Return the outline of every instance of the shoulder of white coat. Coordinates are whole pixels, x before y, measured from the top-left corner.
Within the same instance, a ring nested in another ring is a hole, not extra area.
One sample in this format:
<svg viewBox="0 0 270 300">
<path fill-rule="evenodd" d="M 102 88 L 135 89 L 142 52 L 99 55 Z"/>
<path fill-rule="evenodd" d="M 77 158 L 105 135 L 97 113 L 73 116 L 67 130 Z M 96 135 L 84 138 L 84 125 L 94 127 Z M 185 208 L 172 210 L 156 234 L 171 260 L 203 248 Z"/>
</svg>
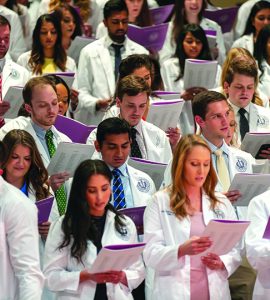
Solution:
<svg viewBox="0 0 270 300">
<path fill-rule="evenodd" d="M 69 56 L 67 56 L 67 63 L 66 64 L 68 68 L 72 70 L 75 69 L 76 69 L 76 64 L 74 60 L 74 59 Z"/>
<path fill-rule="evenodd" d="M 202 27 L 206 27 L 211 28 L 216 30 L 217 29 L 221 27 L 214 21 L 207 18 L 202 18 L 201 25 Z"/>
<path fill-rule="evenodd" d="M 81 52 L 80 56 L 87 57 L 93 57 L 97 56 L 100 51 L 101 50 L 105 48 L 104 43 L 104 37 L 98 39 L 87 45 L 81 50 Z"/>
<path fill-rule="evenodd" d="M 157 134 L 161 136 L 163 136 L 167 138 L 166 133 L 161 129 L 155 125 L 146 121 L 142 120 L 142 126 L 144 126 L 148 132 L 149 130 L 150 132 L 150 134 Z"/>
<path fill-rule="evenodd" d="M 225 204 L 225 206 L 228 210 L 228 208 L 232 208 L 232 205 L 228 198 L 223 194 L 220 192 L 215 192 L 215 195 L 217 199 L 218 199 L 220 203 L 219 205 L 221 204 Z"/>
<path fill-rule="evenodd" d="M 179 68 L 179 60 L 175 57 L 171 57 L 173 58 L 170 58 L 164 61 L 163 66 L 164 67 L 166 68 L 175 67 Z"/>
<path fill-rule="evenodd" d="M 229 146 L 230 151 L 235 155 L 237 155 L 241 157 L 245 158 L 252 162 L 254 161 L 254 160 L 253 156 L 249 153 L 235 147 L 231 146 Z"/>
<path fill-rule="evenodd" d="M 0 130 L 0 140 L 10 131 L 14 129 L 25 129 L 28 125 L 29 127 L 30 122 L 30 118 L 29 117 L 25 117 L 21 116 L 14 119 L 12 119 L 3 126 Z"/>
<path fill-rule="evenodd" d="M 267 190 L 267 191 L 251 199 L 251 200 L 248 207 L 249 209 L 249 211 L 253 209 L 255 208 L 253 207 L 259 207 L 263 208 L 264 207 L 268 207 L 270 211 L 270 204 L 269 200 L 270 196 L 270 190 Z"/>
<path fill-rule="evenodd" d="M 87 139 L 87 140 L 86 144 L 90 145 L 94 145 L 94 143 L 96 139 L 97 132 L 97 128 L 95 128 L 90 134 Z"/>
<path fill-rule="evenodd" d="M 163 208 L 165 207 L 170 209 L 170 197 L 168 188 L 165 188 L 165 189 L 157 191 L 152 197 L 152 202 L 156 204 L 158 207 Z"/>
</svg>

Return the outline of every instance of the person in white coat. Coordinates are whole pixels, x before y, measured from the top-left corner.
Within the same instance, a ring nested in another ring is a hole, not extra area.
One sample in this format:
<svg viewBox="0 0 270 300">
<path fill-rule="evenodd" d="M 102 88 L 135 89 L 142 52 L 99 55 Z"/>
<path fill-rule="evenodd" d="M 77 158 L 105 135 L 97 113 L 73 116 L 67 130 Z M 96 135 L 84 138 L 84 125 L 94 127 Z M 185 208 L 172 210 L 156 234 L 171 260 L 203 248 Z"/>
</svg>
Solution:
<svg viewBox="0 0 270 300">
<path fill-rule="evenodd" d="M 75 172 L 70 195 L 67 211 L 64 217 L 61 217 L 50 229 L 45 248 L 45 260 L 44 273 L 47 278 L 47 284 L 49 288 L 57 293 L 58 299 L 96 299 L 94 300 L 105 299 L 123 300 L 133 299 L 131 291 L 139 285 L 144 278 L 144 266 L 141 257 L 138 257 L 137 261 L 127 268 L 119 271 L 110 270 L 102 273 L 91 273 L 91 268 L 101 248 L 107 245 L 120 244 L 131 244 L 137 242 L 137 235 L 135 226 L 131 219 L 121 216 L 113 207 L 109 202 L 111 194 L 110 182 L 112 178 L 111 172 L 104 162 L 99 160 L 86 160 L 79 165 Z"/>
<path fill-rule="evenodd" d="M 224 86 L 223 87 L 228 99 L 234 110 L 236 118 L 237 125 L 239 129 L 238 136 L 238 144 L 240 144 L 247 132 L 268 132 L 270 128 L 270 112 L 267 108 L 251 103 L 255 95 L 255 91 L 258 80 L 258 68 L 256 63 L 254 60 L 246 59 L 242 59 L 241 57 L 237 57 L 232 60 L 225 76 Z"/>
<path fill-rule="evenodd" d="M 224 219 L 235 220 L 236 216 L 230 201 L 222 194 L 214 192 L 217 181 L 216 174 L 211 161 L 211 150 L 203 139 L 195 135 L 185 135 L 180 141 L 175 152 L 172 165 L 172 185 L 154 195 L 153 200 L 147 207 L 144 217 L 144 241 L 146 245 L 143 255 L 146 266 L 154 269 L 155 275 L 153 286 L 147 287 L 153 291 L 150 299 L 162 300 L 191 299 L 231 299 L 229 287 L 228 278 L 240 264 L 241 258 L 238 245 L 234 247 L 226 254 L 221 256 L 207 251 L 213 242 L 206 236 L 202 236 L 205 226 L 213 219 Z M 195 256 L 202 253 L 202 256 Z"/>
<path fill-rule="evenodd" d="M 174 55 L 177 44 L 176 45 L 177 38 L 182 30 L 185 24 L 196 24 L 201 26 L 205 30 L 213 30 L 216 32 L 217 42 L 216 48 L 214 49 L 213 54 L 215 59 L 217 58 L 220 64 L 222 64 L 225 58 L 226 52 L 222 33 L 221 28 L 217 23 L 202 16 L 204 10 L 206 6 L 206 1 L 204 0 L 191 1 L 185 0 L 180 0 L 175 2 L 174 13 L 172 20 L 169 24 L 168 29 L 163 47 L 159 52 L 159 59 L 161 64 Z"/>
<path fill-rule="evenodd" d="M 75 119 L 86 124 L 90 124 L 97 125 L 103 118 L 105 109 L 108 107 L 115 92 L 117 78 L 119 65 L 121 60 L 132 54 L 148 54 L 148 51 L 140 45 L 132 41 L 126 36 L 128 24 L 128 11 L 125 2 L 120 0 L 109 0 L 104 7 L 104 22 L 108 30 L 108 34 L 83 48 L 80 54 L 78 70 L 79 103 L 74 115 Z"/>
<path fill-rule="evenodd" d="M 38 246 L 37 213 L 37 209 L 33 203 L 22 193 L 17 188 L 6 182 L 0 175 L 0 243 L 1 247 L 0 264 L 1 279 L 0 286 L 1 291 L 0 296 L 1 300 L 11 299 L 32 300 L 40 300 L 44 281 L 44 277 L 40 269 L 40 264 Z M 4 154 L 4 146 L 0 143 L 0 161 L 2 161 Z"/>
<path fill-rule="evenodd" d="M 52 142 L 56 150 L 57 146 L 60 142 L 72 142 L 68 137 L 57 130 L 54 125 L 59 109 L 56 89 L 53 83 L 45 77 L 34 77 L 29 80 L 24 88 L 23 93 L 24 103 L 26 111 L 30 113 L 31 117 L 19 117 L 10 121 L 0 129 L 0 140 L 2 140 L 7 133 L 13 129 L 22 129 L 30 133 L 34 139 L 45 166 L 46 168 L 48 166 L 51 159 L 51 155 L 49 151 L 47 134 L 51 135 L 53 140 Z M 50 178 L 50 184 L 53 190 L 57 191 L 69 177 L 69 175 L 66 171 L 61 173 L 52 175 Z M 68 191 L 66 185 L 66 194 Z"/>
<path fill-rule="evenodd" d="M 120 108 L 120 113 L 119 117 L 127 121 L 132 128 L 131 156 L 164 163 L 168 163 L 172 156 L 172 152 L 168 137 L 167 137 L 165 132 L 152 124 L 142 120 L 142 118 L 149 103 L 150 88 L 143 78 L 133 75 L 129 75 L 119 81 L 116 96 L 116 105 Z M 90 134 L 87 140 L 87 144 L 93 145 L 96 138 L 96 130 L 93 130 Z"/>
<path fill-rule="evenodd" d="M 212 60 L 212 58 L 205 33 L 203 29 L 199 25 L 193 24 L 185 24 L 182 30 L 179 34 L 176 40 L 176 49 L 173 57 L 166 60 L 161 68 L 161 73 L 164 85 L 166 91 L 173 91 L 177 92 L 181 94 L 184 92 L 184 79 L 185 65 L 186 59 Z M 218 64 L 216 76 L 216 80 L 212 84 L 212 89 L 219 85 L 221 69 Z"/>
<path fill-rule="evenodd" d="M 120 170 L 120 178 L 124 187 L 125 208 L 140 206 L 146 206 L 153 193 L 156 191 L 154 182 L 147 174 L 128 165 L 128 158 L 131 147 L 131 130 L 129 124 L 124 120 L 116 117 L 114 118 L 109 118 L 103 121 L 98 125 L 95 146 L 96 150 L 100 153 L 103 160 L 114 174 L 114 169 Z M 114 195 L 113 193 L 112 202 L 114 204 Z M 114 180 L 112 180 L 111 185 L 113 187 Z M 114 207 L 117 207 L 116 202 Z"/>
<path fill-rule="evenodd" d="M 252 8 L 249 16 L 246 23 L 245 30 L 242 36 L 233 43 L 232 48 L 238 47 L 242 47 L 250 51 L 252 55 L 254 51 L 254 44 L 261 29 L 266 25 L 270 23 L 270 5 L 269 1 L 257 1 Z"/>
<path fill-rule="evenodd" d="M 66 52 L 62 45 L 62 35 L 60 21 L 55 14 L 46 14 L 39 17 L 33 32 L 32 47 L 31 51 L 25 52 L 18 58 L 17 63 L 27 69 L 31 72 L 32 76 L 36 76 L 41 75 L 46 73 L 67 72 L 75 72 L 75 81 L 73 84 L 74 88 L 77 88 L 77 81 L 76 76 L 77 70 L 75 61 L 71 57 L 67 56 Z"/>
<path fill-rule="evenodd" d="M 248 208 L 248 220 L 251 221 L 246 233 L 246 245 L 247 257 L 250 263 L 257 272 L 257 279 L 255 285 L 252 299 L 256 300 L 260 300 L 269 299 L 270 295 L 270 286 L 269 282 L 270 274 L 270 270 L 269 266 L 270 258 L 269 252 L 270 248 L 270 243 L 268 238 L 263 238 L 270 215 L 270 204 L 269 202 L 270 192 L 269 190 L 253 198 L 250 202 Z"/>
</svg>

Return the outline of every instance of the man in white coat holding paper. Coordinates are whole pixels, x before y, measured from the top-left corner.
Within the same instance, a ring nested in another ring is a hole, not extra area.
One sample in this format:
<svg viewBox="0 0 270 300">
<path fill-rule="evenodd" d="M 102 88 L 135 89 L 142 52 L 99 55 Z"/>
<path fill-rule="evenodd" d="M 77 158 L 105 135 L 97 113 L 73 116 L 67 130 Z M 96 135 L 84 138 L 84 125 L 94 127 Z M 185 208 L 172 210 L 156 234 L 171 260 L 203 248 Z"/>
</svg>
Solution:
<svg viewBox="0 0 270 300">
<path fill-rule="evenodd" d="M 127 162 L 131 146 L 131 132 L 129 124 L 126 121 L 119 118 L 108 118 L 100 123 L 97 129 L 97 134 L 95 144 L 96 149 L 101 155 L 103 160 L 108 166 L 114 175 L 116 169 L 120 171 L 120 176 L 124 191 L 125 205 L 117 208 L 127 208 L 141 206 L 146 206 L 148 201 L 156 190 L 153 180 L 145 173 L 130 166 L 129 166 Z M 113 193 L 112 201 L 114 201 L 115 194 Z M 112 188 L 115 181 L 112 179 Z"/>
<path fill-rule="evenodd" d="M 16 188 L 8 183 L 0 176 L 0 243 L 1 247 L 0 264 L 1 281 L 0 282 L 0 300 L 12 299 L 29 300 L 37 300 L 41 299 L 41 294 L 43 286 L 44 278 L 40 268 L 38 244 L 37 215 L 37 210 L 34 204 Z M 0 154 L 3 155 L 3 150 L 0 146 Z M 0 161 L 3 159 L 0 155 Z"/>
<path fill-rule="evenodd" d="M 116 85 L 115 83 L 117 79 L 119 65 L 122 59 L 132 54 L 149 54 L 145 48 L 130 40 L 126 36 L 128 24 L 128 11 L 125 2 L 120 0 L 110 0 L 105 4 L 104 11 L 104 22 L 108 30 L 108 34 L 100 39 L 86 46 L 81 52 L 79 62 L 78 71 L 79 103 L 74 115 L 75 119 L 87 124 L 92 124 L 96 125 L 102 120 L 105 110 L 108 106 L 114 94 Z"/>
<path fill-rule="evenodd" d="M 131 127 L 132 136 L 131 151 L 131 156 L 162 163 L 168 163 L 172 157 L 172 152 L 168 137 L 167 137 L 165 132 L 156 126 L 143 120 L 142 118 L 149 104 L 150 88 L 144 79 L 135 75 L 128 75 L 119 81 L 116 93 L 116 105 L 120 108 L 120 113 L 119 117 L 127 121 Z M 95 140 L 96 130 L 92 131 L 87 140 L 87 144 L 93 145 Z"/>
<path fill-rule="evenodd" d="M 72 142 L 68 137 L 57 130 L 54 125 L 59 109 L 56 89 L 52 82 L 44 77 L 34 77 L 29 80 L 24 88 L 23 93 L 25 108 L 31 115 L 31 118 L 19 117 L 11 120 L 0 129 L 0 140 L 2 140 L 6 133 L 14 129 L 22 129 L 27 131 L 33 136 L 45 166 L 46 168 L 48 166 L 52 155 L 51 148 L 54 147 L 54 151 L 56 150 L 57 146 L 60 142 Z M 50 183 L 53 190 L 57 191 L 69 177 L 67 172 L 57 174 L 50 176 Z M 63 214 L 64 208 L 61 214 Z M 65 193 L 67 193 L 66 189 Z"/>
</svg>

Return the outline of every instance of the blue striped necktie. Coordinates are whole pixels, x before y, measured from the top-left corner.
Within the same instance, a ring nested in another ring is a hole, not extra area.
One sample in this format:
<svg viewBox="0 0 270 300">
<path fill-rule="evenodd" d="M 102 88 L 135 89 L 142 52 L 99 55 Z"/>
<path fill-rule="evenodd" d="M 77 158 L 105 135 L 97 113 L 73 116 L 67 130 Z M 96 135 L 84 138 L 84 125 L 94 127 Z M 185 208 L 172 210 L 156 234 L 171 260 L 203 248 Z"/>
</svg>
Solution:
<svg viewBox="0 0 270 300">
<path fill-rule="evenodd" d="M 113 191 L 114 203 L 114 207 L 117 209 L 121 209 L 126 207 L 126 203 L 125 198 L 123 186 L 121 178 L 121 173 L 119 169 L 116 168 L 112 170 L 113 178 Z"/>
</svg>

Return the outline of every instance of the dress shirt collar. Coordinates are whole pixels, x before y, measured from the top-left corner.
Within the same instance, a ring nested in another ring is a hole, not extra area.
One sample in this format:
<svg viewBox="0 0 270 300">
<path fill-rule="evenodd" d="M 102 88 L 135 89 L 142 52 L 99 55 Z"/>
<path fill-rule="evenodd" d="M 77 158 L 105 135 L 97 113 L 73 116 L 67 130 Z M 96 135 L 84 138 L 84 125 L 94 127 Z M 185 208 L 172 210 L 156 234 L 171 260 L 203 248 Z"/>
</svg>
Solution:
<svg viewBox="0 0 270 300">
<path fill-rule="evenodd" d="M 235 113 L 235 116 L 237 114 L 240 108 L 241 107 L 239 107 L 235 105 L 228 99 L 230 104 L 232 107 Z M 250 105 L 251 107 L 250 103 L 245 107 L 244 108 L 246 111 L 249 116 L 250 110 Z"/>
<path fill-rule="evenodd" d="M 127 167 L 127 163 L 125 162 L 124 164 L 117 168 L 121 173 L 123 175 L 121 176 L 128 177 Z M 115 169 L 115 168 L 109 165 L 108 166 L 111 171 Z"/>
</svg>

